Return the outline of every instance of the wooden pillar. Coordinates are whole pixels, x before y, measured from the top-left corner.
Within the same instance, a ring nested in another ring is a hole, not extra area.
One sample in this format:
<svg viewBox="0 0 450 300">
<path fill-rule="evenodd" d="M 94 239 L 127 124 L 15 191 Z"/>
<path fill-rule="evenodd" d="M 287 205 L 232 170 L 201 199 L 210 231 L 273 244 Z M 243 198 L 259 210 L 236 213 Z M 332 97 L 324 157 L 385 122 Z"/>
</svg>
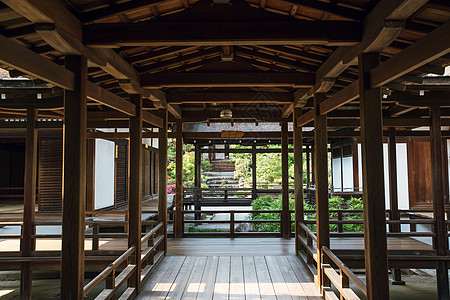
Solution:
<svg viewBox="0 0 450 300">
<path fill-rule="evenodd" d="M 256 145 L 253 145 L 252 148 L 252 198 L 254 201 L 257 197 L 257 168 L 256 149 Z"/>
<path fill-rule="evenodd" d="M 24 189 L 24 206 L 22 232 L 21 248 L 22 256 L 30 257 L 33 250 L 33 242 L 32 238 L 33 232 L 33 225 L 35 214 L 36 185 L 37 173 L 37 141 L 38 133 L 36 127 L 37 115 L 37 110 L 33 108 L 27 108 L 27 115 L 26 139 L 25 158 Z M 22 262 L 21 268 L 20 299 L 31 299 L 32 291 L 32 271 L 29 262 Z"/>
<path fill-rule="evenodd" d="M 315 141 L 314 144 L 311 145 L 310 153 L 311 155 L 311 179 L 310 184 L 311 184 L 315 186 L 315 178 L 316 180 L 315 171 L 315 153 L 316 155 L 315 151 L 314 146 L 315 148 Z"/>
<path fill-rule="evenodd" d="M 381 88 L 370 88 L 370 71 L 379 64 L 379 53 L 364 53 L 359 56 L 360 109 L 361 127 L 362 155 L 364 221 L 365 259 L 367 294 L 367 300 L 378 299 L 389 299 L 387 252 L 387 244 L 385 219 L 385 203 L 384 180 L 382 129 L 382 125 Z"/>
<path fill-rule="evenodd" d="M 436 233 L 435 242 L 436 248 L 439 256 L 446 256 L 448 245 L 446 234 L 447 234 L 447 230 L 445 220 L 444 193 L 443 180 L 442 147 L 442 142 L 440 114 L 440 107 L 437 105 L 433 105 L 430 110 L 431 122 L 431 139 L 430 144 L 431 152 L 432 184 L 433 206 L 434 220 L 435 218 L 436 223 L 434 232 Z M 436 270 L 437 278 L 438 299 L 449 299 L 448 265 L 446 261 L 439 261 L 439 268 Z"/>
<path fill-rule="evenodd" d="M 62 224 L 62 248 L 61 271 L 61 299 L 83 299 L 84 277 L 84 252 L 86 185 L 86 142 L 87 120 L 87 102 L 86 93 L 87 71 L 87 61 L 84 56 L 66 55 L 65 60 L 66 68 L 74 73 L 75 89 L 71 91 L 66 90 L 64 96 L 64 161 L 63 165 L 64 175 Z"/>
<path fill-rule="evenodd" d="M 354 191 L 360 191 L 359 182 L 359 170 L 358 147 L 358 143 L 356 139 L 353 139 L 352 142 L 352 155 L 353 175 L 353 181 Z"/>
<path fill-rule="evenodd" d="M 295 242 L 296 256 L 299 252 L 298 237 L 298 231 L 299 223 L 303 222 L 304 218 L 303 209 L 304 204 L 303 195 L 303 140 L 302 127 L 297 127 L 296 120 L 301 114 L 301 108 L 294 108 L 293 115 L 293 126 L 294 160 L 294 189 L 295 211 Z"/>
<path fill-rule="evenodd" d="M 317 93 L 314 97 L 314 106 L 316 110 L 316 114 L 314 120 L 314 147 L 315 151 L 314 158 L 315 163 L 314 167 L 315 171 L 316 212 L 317 238 L 317 258 L 318 282 L 320 289 L 323 284 L 323 279 L 321 275 L 321 248 L 325 246 L 329 247 L 330 237 L 329 231 L 328 180 L 328 155 L 327 146 L 328 142 L 327 133 L 327 116 L 320 114 L 320 105 L 326 98 L 326 93 Z"/>
<path fill-rule="evenodd" d="M 168 137 L 168 123 L 168 112 L 165 108 L 163 111 L 163 127 L 159 129 L 159 158 L 158 167 L 159 171 L 158 198 L 158 221 L 163 222 L 164 226 L 164 254 L 167 255 L 167 159 Z"/>
<path fill-rule="evenodd" d="M 291 231 L 290 217 L 289 206 L 289 182 L 288 149 L 288 124 L 287 120 L 283 120 L 281 124 L 281 137 L 282 159 L 282 201 L 281 224 L 281 233 L 284 238 L 289 238 Z"/>
<path fill-rule="evenodd" d="M 388 133 L 388 152 L 389 174 L 389 185 L 390 207 L 390 220 L 399 220 L 400 216 L 398 206 L 398 194 L 397 171 L 396 144 L 396 134 L 395 127 L 390 127 Z M 391 224 L 389 229 L 393 232 L 400 232 L 400 224 Z"/>
<path fill-rule="evenodd" d="M 308 146 L 306 148 L 306 182 L 306 187 L 308 188 L 310 187 L 311 179 L 310 181 L 311 176 L 310 165 L 311 167 L 310 162 L 311 148 L 312 147 Z"/>
<path fill-rule="evenodd" d="M 194 168 L 195 166 L 194 175 L 194 209 L 196 210 L 200 210 L 201 208 L 200 204 L 199 204 L 201 196 L 201 148 L 197 143 L 195 146 Z M 200 214 L 195 214 L 195 218 L 196 220 L 200 219 Z"/>
<path fill-rule="evenodd" d="M 129 122 L 130 140 L 129 138 L 130 152 L 129 202 L 128 209 L 129 215 L 128 219 L 129 223 L 128 234 L 128 247 L 135 246 L 136 250 L 133 263 L 137 265 L 134 273 L 130 278 L 129 283 L 131 287 L 135 287 L 138 293 L 140 292 L 141 284 L 140 280 L 141 268 L 140 260 L 141 250 L 141 223 L 142 201 L 142 161 L 143 148 L 142 146 L 143 102 L 141 95 L 137 94 L 130 94 L 130 100 L 136 107 L 136 116 L 131 116 Z"/>
<path fill-rule="evenodd" d="M 176 238 L 182 237 L 184 231 L 183 224 L 183 124 L 181 120 L 177 120 L 176 125 L 176 174 L 175 207 L 175 214 L 174 233 Z"/>
<path fill-rule="evenodd" d="M 398 207 L 398 194 L 397 171 L 397 165 L 396 142 L 396 132 L 395 127 L 389 127 L 388 134 L 388 152 L 389 174 L 389 187 L 390 211 L 389 220 L 400 220 L 400 215 Z M 392 284 L 397 285 L 403 285 L 406 283 L 401 280 L 401 269 L 393 269 L 393 280 Z M 400 232 L 400 224 L 391 224 L 389 227 L 391 232 Z"/>
</svg>

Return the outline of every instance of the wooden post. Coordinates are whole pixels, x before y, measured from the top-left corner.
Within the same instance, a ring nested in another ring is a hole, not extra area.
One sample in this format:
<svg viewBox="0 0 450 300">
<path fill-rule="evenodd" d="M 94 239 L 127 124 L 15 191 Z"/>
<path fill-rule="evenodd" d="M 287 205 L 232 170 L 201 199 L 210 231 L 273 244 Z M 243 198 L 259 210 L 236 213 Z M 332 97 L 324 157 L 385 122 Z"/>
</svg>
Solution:
<svg viewBox="0 0 450 300">
<path fill-rule="evenodd" d="M 386 236 L 384 179 L 382 129 L 381 92 L 380 88 L 370 88 L 370 71 L 379 64 L 379 53 L 364 53 L 359 56 L 360 109 L 361 127 L 362 155 L 363 189 L 364 223 L 365 258 L 367 294 L 367 299 L 389 299 L 387 252 L 387 240 Z"/>
<path fill-rule="evenodd" d="M 252 200 L 255 200 L 257 197 L 257 166 L 256 145 L 253 145 L 252 148 Z"/>
<path fill-rule="evenodd" d="M 36 109 L 32 108 L 27 108 L 27 115 L 26 139 L 25 158 L 24 189 L 24 205 L 21 248 L 22 256 L 31 256 L 33 248 L 33 243 L 32 239 L 35 208 L 36 191 L 37 161 L 37 141 L 38 133 L 36 127 L 36 123 L 38 114 Z M 32 289 L 32 270 L 29 262 L 22 262 L 21 268 L 20 299 L 31 299 Z"/>
<path fill-rule="evenodd" d="M 315 187 L 315 178 L 316 180 L 315 171 L 315 151 L 314 146 L 315 148 L 315 143 L 311 145 L 310 153 L 311 155 L 311 179 L 310 184 L 314 185 Z"/>
<path fill-rule="evenodd" d="M 174 233 L 176 238 L 182 237 L 184 232 L 183 223 L 183 161 L 183 124 L 181 120 L 177 120 L 176 125 L 176 175 L 175 208 L 175 212 Z"/>
<path fill-rule="evenodd" d="M 437 105 L 433 105 L 430 110 L 431 122 L 431 136 L 430 147 L 431 151 L 432 185 L 433 207 L 434 218 L 436 222 L 435 229 L 436 236 L 434 242 L 439 256 L 446 256 L 448 245 L 446 234 L 447 234 L 447 230 L 445 220 L 444 193 L 443 180 L 442 147 L 442 140 L 440 114 L 440 107 Z M 439 299 L 449 299 L 448 265 L 446 261 L 439 261 L 439 267 L 436 271 L 438 296 Z"/>
<path fill-rule="evenodd" d="M 64 161 L 63 165 L 64 175 L 63 201 L 62 224 L 62 249 L 61 272 L 61 299 L 83 299 L 84 277 L 84 255 L 85 221 L 86 183 L 86 142 L 87 120 L 87 102 L 86 93 L 87 71 L 87 60 L 85 56 L 65 55 L 65 62 L 66 68 L 75 74 L 75 87 L 74 91 L 65 90 L 64 99 Z"/>
<path fill-rule="evenodd" d="M 194 210 L 201 210 L 201 207 L 199 203 L 200 202 L 201 194 L 201 151 L 200 147 L 197 143 L 195 146 L 195 154 L 194 160 L 195 158 L 194 164 L 195 168 L 194 173 L 195 171 L 194 178 Z M 200 214 L 196 213 L 195 216 L 195 220 L 199 220 L 201 216 Z"/>
<path fill-rule="evenodd" d="M 395 127 L 390 127 L 388 133 L 388 152 L 389 174 L 389 180 L 390 212 L 390 220 L 399 220 L 400 216 L 398 208 L 398 194 L 397 171 L 396 144 L 396 134 Z M 389 229 L 393 232 L 400 232 L 400 224 L 391 224 Z"/>
<path fill-rule="evenodd" d="M 287 120 L 283 120 L 281 124 L 281 132 L 282 164 L 282 201 L 281 224 L 281 233 L 284 238 L 289 238 L 291 231 L 290 219 L 289 204 L 289 176 L 288 172 L 289 168 L 288 163 L 288 124 Z"/>
<path fill-rule="evenodd" d="M 314 120 L 314 147 L 315 151 L 314 158 L 315 163 L 314 167 L 315 171 L 316 212 L 317 238 L 317 260 L 318 280 L 319 288 L 321 288 L 323 284 L 323 279 L 321 276 L 321 248 L 324 246 L 329 247 L 329 242 L 330 238 L 329 229 L 328 182 L 328 155 L 327 146 L 328 142 L 327 133 L 327 116 L 320 114 L 320 103 L 326 99 L 326 93 L 317 93 L 314 97 L 314 105 L 316 110 L 316 114 Z"/>
<path fill-rule="evenodd" d="M 130 277 L 129 284 L 131 287 L 135 287 L 138 293 L 140 292 L 141 284 L 140 278 L 141 270 L 140 258 L 141 254 L 141 222 L 142 200 L 142 157 L 143 148 L 142 144 L 143 102 L 141 95 L 137 94 L 130 94 L 130 100 L 136 107 L 136 116 L 131 116 L 129 120 L 130 139 L 129 137 L 130 152 L 129 202 L 128 209 L 129 222 L 128 231 L 128 248 L 135 245 L 136 251 L 134 256 L 134 263 L 136 267 L 134 274 Z"/>
<path fill-rule="evenodd" d="M 311 148 L 312 147 L 308 146 L 306 148 L 306 174 L 307 174 L 306 178 L 307 182 L 306 183 L 306 187 L 308 188 L 310 187 L 311 179 L 310 181 L 311 176 L 310 165 L 311 167 L 310 162 Z"/>
<path fill-rule="evenodd" d="M 354 191 L 360 191 L 359 182 L 359 175 L 358 148 L 358 143 L 356 139 L 353 139 L 352 142 L 352 154 L 353 174 L 353 181 Z"/>
<path fill-rule="evenodd" d="M 395 127 L 389 127 L 388 134 L 388 152 L 389 174 L 390 215 L 389 216 L 390 220 L 399 220 L 400 216 L 398 206 L 398 193 L 397 172 L 396 137 L 396 132 Z M 393 285 L 403 285 L 406 283 L 401 280 L 401 269 L 393 269 Z M 389 228 L 391 232 L 400 232 L 400 224 L 390 224 Z"/>
<path fill-rule="evenodd" d="M 167 166 L 168 130 L 167 132 L 168 126 L 168 112 L 165 108 L 163 111 L 162 109 L 164 122 L 163 123 L 163 127 L 159 129 L 159 161 L 158 165 L 159 171 L 158 199 L 158 221 L 163 222 L 164 226 L 164 254 L 167 255 Z"/>
<path fill-rule="evenodd" d="M 303 192 L 303 140 L 302 127 L 297 127 L 296 122 L 297 118 L 301 116 L 301 108 L 294 108 L 293 115 L 293 126 L 294 160 L 294 189 L 295 211 L 295 242 L 296 256 L 300 250 L 299 247 L 298 239 L 299 231 L 298 233 L 299 223 L 304 221 L 303 207 L 304 205 Z"/>
</svg>

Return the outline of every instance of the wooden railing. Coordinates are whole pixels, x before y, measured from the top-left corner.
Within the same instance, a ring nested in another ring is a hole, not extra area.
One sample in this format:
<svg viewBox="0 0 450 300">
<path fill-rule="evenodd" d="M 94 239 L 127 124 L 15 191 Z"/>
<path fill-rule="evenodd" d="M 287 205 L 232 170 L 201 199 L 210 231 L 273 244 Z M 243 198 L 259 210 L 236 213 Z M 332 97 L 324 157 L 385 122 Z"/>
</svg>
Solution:
<svg viewBox="0 0 450 300">
<path fill-rule="evenodd" d="M 323 246 L 321 253 L 321 269 L 323 281 L 323 291 L 326 299 L 338 299 L 330 287 L 330 282 L 334 285 L 340 295 L 339 299 L 354 300 L 361 299 L 350 287 L 350 279 L 354 284 L 354 285 L 366 295 L 366 284 L 358 277 L 327 247 Z M 339 271 L 339 275 L 336 271 L 334 265 Z"/>
<path fill-rule="evenodd" d="M 228 237 L 251 236 L 270 236 L 277 237 L 281 236 L 280 231 L 272 232 L 240 232 L 236 231 L 236 224 L 248 223 L 249 224 L 279 224 L 281 227 L 281 210 L 239 210 L 235 211 L 205 210 L 194 210 L 190 211 L 183 211 L 183 228 L 185 228 L 184 235 L 185 237 L 200 236 L 217 236 Z M 225 230 L 221 232 L 208 231 L 202 232 L 192 232 L 186 231 L 185 224 L 229 224 Z M 188 214 L 228 214 L 230 217 L 226 220 L 186 220 L 185 215 Z M 250 219 L 242 220 L 236 220 L 236 214 L 257 214 L 259 213 L 274 213 L 279 215 L 279 218 L 268 220 L 263 219 L 257 220 Z M 291 224 L 295 222 L 294 220 L 290 220 Z M 295 211 L 290 210 L 290 214 Z"/>
<path fill-rule="evenodd" d="M 135 271 L 136 265 L 132 264 L 129 264 L 129 258 L 136 252 L 136 248 L 132 246 L 120 256 L 98 275 L 87 284 L 84 288 L 84 298 L 97 286 L 105 280 L 106 280 L 106 288 L 102 290 L 96 299 L 112 299 L 117 291 L 127 280 L 133 273 Z M 121 299 L 130 299 L 135 296 L 135 288 L 128 287 L 124 293 L 130 297 L 121 297 Z M 126 266 L 116 277 L 116 269 L 120 267 L 124 262 Z"/>
<path fill-rule="evenodd" d="M 114 233 L 105 233 L 101 232 L 101 228 L 105 226 L 109 227 L 111 226 L 128 228 L 127 212 L 123 211 L 106 211 L 102 212 L 87 212 L 87 216 L 116 215 L 124 215 L 124 220 L 94 220 L 87 218 L 85 222 L 86 226 L 92 227 L 92 233 L 86 233 L 84 238 L 92 240 L 92 250 L 85 250 L 85 262 L 100 262 L 99 264 L 95 263 L 95 268 L 100 266 L 104 267 L 105 263 L 110 264 L 85 286 L 84 293 L 86 295 L 102 282 L 105 281 L 106 286 L 95 299 L 113 299 L 116 292 L 128 279 L 136 269 L 136 261 L 141 264 L 141 270 L 140 281 L 145 282 L 158 264 L 164 258 L 165 238 L 164 234 L 165 232 L 164 224 L 155 220 L 146 220 L 141 222 L 144 228 L 150 227 L 148 232 L 142 232 L 141 245 L 142 250 L 140 254 L 135 253 L 135 246 L 131 247 L 122 254 L 120 250 L 106 249 L 100 249 L 99 245 L 101 240 L 107 238 L 119 238 L 126 241 L 128 236 L 127 231 Z M 16 268 L 21 262 L 58 264 L 61 262 L 61 251 L 57 250 L 50 250 L 36 251 L 36 240 L 41 239 L 61 239 L 61 234 L 57 233 L 45 234 L 36 234 L 36 227 L 45 226 L 62 226 L 62 222 L 59 219 L 54 221 L 35 221 L 33 224 L 32 247 L 32 256 L 28 257 L 23 257 L 21 251 L 14 251 L 2 252 L 0 256 L 0 262 L 10 264 Z M 135 289 L 129 286 L 122 295 L 120 299 L 130 299 L 135 296 Z M 9 235 L 5 234 L 0 236 L 1 239 L 20 239 L 22 242 L 22 234 L 15 234 Z M 22 222 L 0 222 L 0 226 L 14 226 L 23 227 Z M 157 211 L 143 211 L 142 214 L 157 214 Z M 121 273 L 115 275 L 119 269 Z M 132 256 L 132 265 L 129 261 Z M 117 255 L 121 255 L 120 256 L 114 260 Z"/>
</svg>

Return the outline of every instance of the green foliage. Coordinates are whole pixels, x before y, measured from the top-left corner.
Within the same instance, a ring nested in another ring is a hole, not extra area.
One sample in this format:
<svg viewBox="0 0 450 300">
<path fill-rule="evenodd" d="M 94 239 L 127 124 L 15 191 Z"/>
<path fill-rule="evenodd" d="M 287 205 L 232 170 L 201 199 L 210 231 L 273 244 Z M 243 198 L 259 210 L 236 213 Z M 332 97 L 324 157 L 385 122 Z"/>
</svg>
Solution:
<svg viewBox="0 0 450 300">
<path fill-rule="evenodd" d="M 357 198 L 351 197 L 351 199 L 345 200 L 341 197 L 335 196 L 329 200 L 329 210 L 363 210 L 363 204 L 361 198 Z M 363 224 L 343 224 L 342 232 L 362 232 L 364 228 Z M 363 220 L 363 213 L 358 213 L 342 212 L 342 220 Z M 305 219 L 314 220 L 316 219 L 316 213 L 305 213 Z M 330 232 L 338 232 L 338 224 L 330 224 Z M 330 212 L 330 219 L 338 219 L 338 212 Z M 315 210 L 315 204 L 311 205 L 307 204 L 305 206 L 305 210 Z M 308 224 L 307 226 L 314 232 L 316 229 L 316 224 Z"/>
<path fill-rule="evenodd" d="M 184 145 L 183 162 L 183 186 L 187 188 L 194 188 L 195 164 L 195 153 L 193 145 Z M 175 158 L 176 147 L 175 146 L 175 139 L 169 139 L 168 144 L 168 158 L 169 162 L 167 167 L 168 173 L 168 185 L 174 185 L 176 181 L 175 176 L 176 165 Z M 201 165 L 202 173 L 209 171 L 213 168 L 211 164 L 208 160 L 202 160 Z M 207 180 L 206 176 L 202 175 L 202 188 L 207 188 L 207 185 L 203 182 Z"/>
<path fill-rule="evenodd" d="M 339 210 L 343 209 L 348 210 L 362 210 L 363 207 L 361 198 L 353 198 L 346 200 L 339 197 L 334 197 L 329 200 L 329 210 Z M 282 197 L 274 198 L 270 196 L 264 196 L 256 198 L 252 203 L 252 210 L 282 210 Z M 261 232 L 280 232 L 280 227 L 279 223 L 255 223 L 253 225 L 255 229 Z M 280 220 L 280 213 L 271 213 L 251 213 L 248 219 L 255 220 Z M 343 224 L 343 232 L 362 232 L 364 229 L 362 224 Z M 342 215 L 343 220 L 360 220 L 364 217 L 362 213 L 353 213 L 347 212 Z M 305 220 L 316 220 L 316 215 L 315 213 L 305 212 Z M 304 210 L 315 210 L 315 205 L 304 203 Z M 330 224 L 330 232 L 338 232 L 338 224 Z M 290 196 L 289 203 L 289 209 L 293 210 L 295 207 L 294 199 Z M 330 219 L 338 219 L 338 212 L 330 212 Z M 316 224 L 308 224 L 308 227 L 314 232 L 316 229 Z M 291 220 L 295 220 L 295 216 L 292 212 L 291 216 Z M 294 231 L 293 224 L 291 230 Z"/>
<path fill-rule="evenodd" d="M 279 198 L 274 198 L 270 196 L 262 196 L 252 201 L 252 210 L 282 210 L 282 196 L 277 197 Z M 260 232 L 280 232 L 280 223 L 279 222 L 275 223 L 252 223 L 255 229 Z M 251 213 L 249 217 L 252 220 L 280 220 L 280 213 L 273 213 L 269 212 L 267 213 Z M 295 204 L 293 198 L 289 198 L 289 209 L 293 210 L 295 208 Z M 293 221 L 295 217 L 293 213 L 291 214 L 291 218 Z M 294 225 L 293 223 L 291 230 L 294 230 Z"/>
<path fill-rule="evenodd" d="M 191 226 L 191 227 L 188 228 L 188 232 L 226 232 L 228 231 L 224 231 L 219 229 L 203 229 Z"/>
</svg>

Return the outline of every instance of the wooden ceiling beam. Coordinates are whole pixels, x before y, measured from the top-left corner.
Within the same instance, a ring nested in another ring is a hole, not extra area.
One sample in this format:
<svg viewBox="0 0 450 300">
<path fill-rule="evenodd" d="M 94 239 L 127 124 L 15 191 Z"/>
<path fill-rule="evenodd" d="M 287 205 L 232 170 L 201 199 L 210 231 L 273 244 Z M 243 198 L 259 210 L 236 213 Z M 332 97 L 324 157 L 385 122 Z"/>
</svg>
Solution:
<svg viewBox="0 0 450 300">
<path fill-rule="evenodd" d="M 213 55 L 220 56 L 220 48 L 215 47 L 184 55 L 180 55 L 174 58 L 165 60 L 158 62 L 150 64 L 145 65 L 136 69 L 140 72 L 149 72 L 159 70 L 164 70 L 168 68 L 194 60 L 199 59 Z"/>
<path fill-rule="evenodd" d="M 136 116 L 136 106 L 130 102 L 102 88 L 94 84 L 95 83 L 88 82 L 86 86 L 86 94 L 88 99 L 95 101 L 101 104 L 112 108 L 118 111 L 126 114 L 130 116 Z"/>
<path fill-rule="evenodd" d="M 450 21 L 448 21 L 424 37 L 394 56 L 371 71 L 371 83 L 372 87 L 379 87 L 416 69 L 440 57 L 450 53 L 450 40 L 448 37 L 450 30 Z"/>
<path fill-rule="evenodd" d="M 88 23 L 123 14 L 138 10 L 142 8 L 147 8 L 168 2 L 170 0 L 135 0 L 126 2 L 112 5 L 98 9 L 92 10 L 81 14 L 80 18 L 83 23 Z"/>
<path fill-rule="evenodd" d="M 168 104 L 167 107 L 168 111 L 177 119 L 182 119 L 183 116 L 181 107 L 177 104 Z"/>
<path fill-rule="evenodd" d="M 354 47 L 340 47 L 334 51 L 318 70 L 316 74 L 316 86 L 306 93 L 297 96 L 302 99 L 312 97 L 323 80 L 327 78 L 335 78 L 340 75 L 343 71 L 356 62 L 355 60 L 360 53 L 371 51 L 381 51 L 391 43 L 398 35 L 405 25 L 404 21 L 427 2 L 429 0 L 381 0 L 370 12 L 363 20 L 363 35 L 362 42 L 358 45 Z"/>
<path fill-rule="evenodd" d="M 238 104 L 246 104 L 273 103 L 277 104 L 282 103 L 293 103 L 293 97 L 292 93 L 272 92 L 196 92 L 190 93 L 167 93 L 167 102 L 170 104 L 197 104 L 208 103 L 227 104 L 231 103 Z"/>
<path fill-rule="evenodd" d="M 143 88 L 156 89 L 167 87 L 173 88 L 174 87 L 292 87 L 296 88 L 305 87 L 311 87 L 314 83 L 314 75 L 306 73 L 292 72 L 280 73 L 282 72 L 255 72 L 249 73 L 240 72 L 236 73 L 171 73 L 145 74 L 141 76 L 141 84 Z"/>
<path fill-rule="evenodd" d="M 245 48 L 239 47 L 234 47 L 234 53 L 243 55 L 251 57 L 255 57 L 259 58 L 268 62 L 272 62 L 278 65 L 283 65 L 288 67 L 293 68 L 307 72 L 315 72 L 317 69 L 317 67 L 313 65 L 303 63 L 296 60 L 292 60 L 284 58 L 277 56 L 271 55 L 257 51 L 253 51 Z"/>
<path fill-rule="evenodd" d="M 291 21 L 240 21 L 228 22 L 224 21 L 208 22 L 195 21 L 189 22 L 148 22 L 112 24 L 93 24 L 84 26 L 84 44 L 94 47 L 107 47 L 114 48 L 122 46 L 206 46 L 239 45 L 276 45 L 289 44 L 294 45 L 309 44 L 336 46 L 337 45 L 356 45 L 362 40 L 359 23 L 340 21 L 311 21 L 293 20 Z"/>
<path fill-rule="evenodd" d="M 183 52 L 195 49 L 197 47 L 195 47 L 194 47 L 172 46 L 174 47 L 169 47 L 159 50 L 151 51 L 141 54 L 130 56 L 126 58 L 127 61 L 132 64 L 137 63 L 141 63 L 150 60 L 156 60 L 160 59 L 164 57 L 173 55 L 179 52 Z"/>
<path fill-rule="evenodd" d="M 309 8 L 323 12 L 333 15 L 342 17 L 350 20 L 359 21 L 363 20 L 366 14 L 364 11 L 350 8 L 343 6 L 341 6 L 333 2 L 329 3 L 311 0 L 283 0 L 283 2 L 290 4 L 294 6 L 300 6 Z"/>
<path fill-rule="evenodd" d="M 49 98 L 41 99 L 37 99 L 35 95 L 29 95 L 21 97 L 8 99 L 0 101 L 0 108 L 25 109 L 29 108 L 44 109 L 59 109 L 64 107 L 64 100 L 62 96 L 53 97 Z"/>
<path fill-rule="evenodd" d="M 161 128 L 163 127 L 163 119 L 148 111 L 143 111 L 143 121 L 151 125 Z"/>
<path fill-rule="evenodd" d="M 259 48 L 273 52 L 279 53 L 296 58 L 297 59 L 299 58 L 303 60 L 306 60 L 318 63 L 321 63 L 326 60 L 327 57 L 323 55 L 320 55 L 301 50 L 285 47 L 287 46 L 280 46 L 272 45 L 270 46 L 258 46 L 258 49 Z"/>
<path fill-rule="evenodd" d="M 61 66 L 60 66 L 53 62 L 14 42 L 5 37 L 0 35 L 0 62 L 33 77 L 41 79 L 64 89 L 73 90 L 74 88 L 74 74 L 70 71 Z"/>
<path fill-rule="evenodd" d="M 60 1 L 54 0 L 48 0 L 44 1 L 36 0 L 5 0 L 4 3 L 23 16 L 35 24 L 35 30 L 48 44 L 61 53 L 66 54 L 85 55 L 93 64 L 98 66 L 108 73 L 118 79 L 127 79 L 131 80 L 131 90 L 125 90 L 129 93 L 140 93 L 139 78 L 138 72 L 118 54 L 114 51 L 110 49 L 91 49 L 82 45 L 83 25 L 80 20 L 71 13 Z"/>
</svg>

